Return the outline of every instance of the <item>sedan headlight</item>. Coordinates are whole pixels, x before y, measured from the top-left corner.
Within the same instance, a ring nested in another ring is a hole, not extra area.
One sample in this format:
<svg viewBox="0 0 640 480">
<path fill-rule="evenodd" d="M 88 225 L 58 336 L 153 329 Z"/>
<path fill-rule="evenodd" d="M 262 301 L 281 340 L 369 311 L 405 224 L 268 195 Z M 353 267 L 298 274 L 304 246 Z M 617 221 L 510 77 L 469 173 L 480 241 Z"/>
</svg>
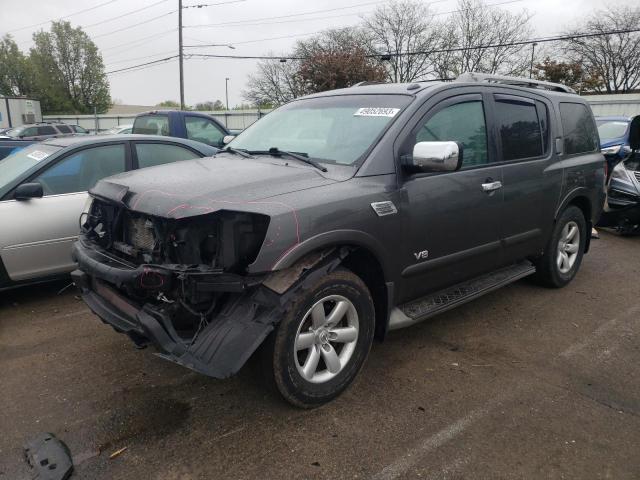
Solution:
<svg viewBox="0 0 640 480">
<path fill-rule="evenodd" d="M 618 154 L 620 150 L 623 145 L 619 144 L 621 145 L 616 145 L 604 148 L 601 149 L 601 153 L 605 155 L 614 155 Z"/>
</svg>

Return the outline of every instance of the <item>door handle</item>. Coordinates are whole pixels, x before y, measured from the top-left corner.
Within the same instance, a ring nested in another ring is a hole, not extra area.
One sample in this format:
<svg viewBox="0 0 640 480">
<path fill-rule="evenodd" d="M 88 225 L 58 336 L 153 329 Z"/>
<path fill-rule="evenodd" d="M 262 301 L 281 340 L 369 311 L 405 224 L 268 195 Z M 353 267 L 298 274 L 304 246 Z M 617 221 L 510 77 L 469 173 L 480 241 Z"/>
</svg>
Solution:
<svg viewBox="0 0 640 480">
<path fill-rule="evenodd" d="M 491 182 L 483 183 L 482 186 L 482 190 L 487 193 L 492 192 L 501 188 L 502 188 L 502 183 L 499 181 L 489 181 Z"/>
</svg>

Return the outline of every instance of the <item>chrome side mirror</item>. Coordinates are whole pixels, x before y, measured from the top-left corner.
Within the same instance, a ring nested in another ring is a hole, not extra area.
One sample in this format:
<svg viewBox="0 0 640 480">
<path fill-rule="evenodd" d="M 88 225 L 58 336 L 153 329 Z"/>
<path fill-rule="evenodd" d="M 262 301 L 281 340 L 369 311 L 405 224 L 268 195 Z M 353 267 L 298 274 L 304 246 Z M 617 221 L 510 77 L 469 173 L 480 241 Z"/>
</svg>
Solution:
<svg viewBox="0 0 640 480">
<path fill-rule="evenodd" d="M 405 167 L 414 172 L 437 172 L 456 171 L 462 166 L 462 146 L 456 142 L 452 141 L 430 141 L 428 142 L 419 142 L 414 145 L 412 157 L 405 162 Z"/>
<path fill-rule="evenodd" d="M 224 145 L 225 145 L 231 142 L 235 137 L 235 135 L 228 135 L 224 136 L 222 141 Z"/>
</svg>

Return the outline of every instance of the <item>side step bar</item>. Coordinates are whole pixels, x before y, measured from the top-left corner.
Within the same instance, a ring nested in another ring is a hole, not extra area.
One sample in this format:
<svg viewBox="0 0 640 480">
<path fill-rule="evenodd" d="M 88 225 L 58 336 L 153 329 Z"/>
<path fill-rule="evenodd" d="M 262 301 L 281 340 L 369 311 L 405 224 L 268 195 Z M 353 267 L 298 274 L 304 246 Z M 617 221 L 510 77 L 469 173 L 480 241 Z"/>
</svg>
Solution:
<svg viewBox="0 0 640 480">
<path fill-rule="evenodd" d="M 396 307 L 391 312 L 389 323 L 389 330 L 395 330 L 409 326 L 472 300 L 501 287 L 514 282 L 524 277 L 535 273 L 535 268 L 530 262 L 527 261 L 503 268 L 431 294 Z"/>
</svg>

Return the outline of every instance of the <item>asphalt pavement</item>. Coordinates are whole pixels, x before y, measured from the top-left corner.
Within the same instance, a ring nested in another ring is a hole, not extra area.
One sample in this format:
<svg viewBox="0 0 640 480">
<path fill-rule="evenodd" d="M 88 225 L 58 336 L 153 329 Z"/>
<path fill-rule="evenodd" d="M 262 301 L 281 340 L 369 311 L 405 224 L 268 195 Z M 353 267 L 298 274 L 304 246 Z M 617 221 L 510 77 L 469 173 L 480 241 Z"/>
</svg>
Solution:
<svg viewBox="0 0 640 480">
<path fill-rule="evenodd" d="M 264 389 L 251 365 L 231 380 L 214 380 L 186 370 L 153 355 L 150 350 L 136 350 L 128 339 L 109 328 L 92 315 L 71 288 L 59 294 L 64 282 L 0 293 L 0 480 L 31 478 L 21 450 L 25 442 L 40 432 L 52 432 L 69 445 L 76 469 L 73 478 L 179 480 L 204 479 L 326 479 L 349 478 L 398 479 L 640 479 L 640 238 L 601 233 L 601 240 L 595 240 L 575 280 L 563 290 L 544 289 L 524 280 L 416 326 L 391 333 L 384 343 L 376 343 L 356 383 L 335 402 L 310 412 L 292 408 Z"/>
</svg>

